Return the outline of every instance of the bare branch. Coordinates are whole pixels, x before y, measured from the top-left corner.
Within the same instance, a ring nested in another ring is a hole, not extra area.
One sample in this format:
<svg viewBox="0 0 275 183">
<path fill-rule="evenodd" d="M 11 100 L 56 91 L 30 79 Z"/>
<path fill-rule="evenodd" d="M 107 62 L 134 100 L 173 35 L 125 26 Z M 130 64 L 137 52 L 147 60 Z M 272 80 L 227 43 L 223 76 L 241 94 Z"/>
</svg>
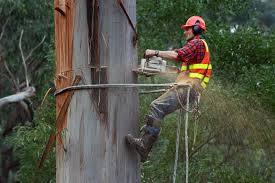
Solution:
<svg viewBox="0 0 275 183">
<path fill-rule="evenodd" d="M 6 27 L 9 21 L 10 17 L 12 13 L 16 8 L 16 5 L 14 5 L 10 10 L 8 14 L 9 17 L 7 18 L 3 26 L 2 25 L 2 30 L 0 36 L 0 42 L 3 37 L 5 30 Z"/>
<path fill-rule="evenodd" d="M 5 68 L 8 73 L 9 76 L 16 90 L 19 91 L 20 90 L 18 85 L 14 76 L 10 70 L 5 60 L 4 62 L 3 60 Z"/>
<path fill-rule="evenodd" d="M 7 75 L 2 73 L 0 73 L 0 76 L 5 78 L 10 82 L 13 84 L 14 84 L 13 80 Z"/>
<path fill-rule="evenodd" d="M 6 21 L 2 27 L 2 30 L 0 36 L 0 42 L 3 37 L 5 30 L 7 23 L 8 25 L 9 18 L 9 16 Z"/>
<path fill-rule="evenodd" d="M 40 43 L 39 43 L 32 49 L 31 50 L 27 56 L 26 58 L 24 55 L 24 53 L 22 47 L 22 39 L 24 31 L 25 30 L 22 30 L 20 36 L 19 43 L 19 47 L 21 54 L 21 56 L 24 68 L 25 73 L 26 85 L 28 88 L 29 86 L 28 72 L 26 63 L 27 61 L 32 55 L 35 50 L 40 47 L 45 40 L 46 36 L 44 36 Z"/>
<path fill-rule="evenodd" d="M 196 153 L 203 147 L 207 144 L 219 134 L 217 134 L 213 135 L 213 136 L 210 134 L 206 141 L 203 142 L 199 145 L 190 153 L 189 157 L 192 158 L 195 153 Z"/>
<path fill-rule="evenodd" d="M 16 94 L 5 97 L 0 99 L 0 108 L 5 105 L 13 102 L 19 102 L 23 100 L 24 99 L 31 97 L 35 95 L 35 89 L 34 87 L 30 87 L 28 88 L 24 91 Z"/>
<path fill-rule="evenodd" d="M 229 151 L 228 150 L 227 154 L 225 154 L 224 159 L 216 166 L 219 167 L 223 165 L 223 164 L 229 161 L 234 158 L 235 155 L 242 150 L 242 147 L 239 148 L 237 145 L 236 150 L 231 153 L 230 152 L 230 148 Z"/>
<path fill-rule="evenodd" d="M 45 95 L 44 96 L 42 102 L 40 106 L 41 106 L 45 103 L 44 102 L 46 99 L 48 95 L 51 91 L 54 91 L 54 88 L 49 88 Z"/>
<path fill-rule="evenodd" d="M 45 34 L 42 40 L 41 40 L 39 44 L 38 44 L 33 48 L 25 59 L 27 59 L 24 61 L 26 61 L 31 57 L 33 52 L 42 45 L 46 38 Z"/>
<path fill-rule="evenodd" d="M 25 57 L 22 49 L 22 39 L 24 31 L 25 30 L 21 30 L 21 32 L 19 42 L 19 47 L 21 54 L 21 56 L 24 68 L 25 74 L 26 84 L 28 88 L 29 86 L 29 82 L 27 73 L 27 69 Z"/>
</svg>

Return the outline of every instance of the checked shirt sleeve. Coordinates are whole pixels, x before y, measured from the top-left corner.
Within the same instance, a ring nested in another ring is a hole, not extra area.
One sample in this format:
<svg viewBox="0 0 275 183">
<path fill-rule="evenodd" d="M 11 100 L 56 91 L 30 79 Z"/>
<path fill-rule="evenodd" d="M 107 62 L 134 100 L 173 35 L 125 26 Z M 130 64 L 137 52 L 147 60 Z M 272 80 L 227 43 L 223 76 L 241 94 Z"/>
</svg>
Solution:
<svg viewBox="0 0 275 183">
<path fill-rule="evenodd" d="M 198 63 L 202 61 L 205 54 L 205 47 L 202 41 L 203 40 L 198 39 L 194 39 L 190 41 L 189 40 L 188 44 L 181 48 L 175 51 L 178 53 L 178 56 L 176 61 L 188 62 L 193 61 L 199 62 Z"/>
</svg>

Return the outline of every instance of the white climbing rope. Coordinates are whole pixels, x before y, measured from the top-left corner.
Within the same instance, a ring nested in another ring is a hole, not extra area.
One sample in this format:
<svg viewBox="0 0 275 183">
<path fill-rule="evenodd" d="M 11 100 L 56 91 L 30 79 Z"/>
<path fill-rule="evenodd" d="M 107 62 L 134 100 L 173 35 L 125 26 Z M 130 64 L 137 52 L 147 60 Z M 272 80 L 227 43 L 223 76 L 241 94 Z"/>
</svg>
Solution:
<svg viewBox="0 0 275 183">
<path fill-rule="evenodd" d="M 181 106 L 180 113 L 180 119 L 178 123 L 177 132 L 176 148 L 175 161 L 174 166 L 173 179 L 173 183 L 175 183 L 176 182 L 177 170 L 178 155 L 179 143 L 180 130 L 181 124 L 181 120 L 183 115 L 182 114 L 184 110 L 185 112 L 185 142 L 186 160 L 186 165 L 185 169 L 186 173 L 185 179 L 186 178 L 185 182 L 188 183 L 189 169 L 189 159 L 188 142 L 188 120 L 189 114 L 187 113 L 191 112 L 189 110 L 189 103 L 190 91 L 190 87 L 188 87 L 186 103 L 186 109 L 184 106 L 181 102 L 180 99 L 178 92 L 177 91 L 178 99 L 178 100 Z"/>
<path fill-rule="evenodd" d="M 177 131 L 176 146 L 175 161 L 174 166 L 173 179 L 173 183 L 176 183 L 177 170 L 178 154 L 179 145 L 180 137 L 180 132 L 182 120 L 182 109 L 180 109 L 179 118 L 177 125 Z"/>
<path fill-rule="evenodd" d="M 186 159 L 186 183 L 188 183 L 189 167 L 189 156 L 188 152 L 189 154 L 188 147 L 188 118 L 189 116 L 187 111 L 185 114 L 185 143 Z M 187 99 L 186 106 L 188 112 L 189 110 L 189 98 L 190 92 L 190 88 L 189 86 L 187 95 Z"/>
</svg>

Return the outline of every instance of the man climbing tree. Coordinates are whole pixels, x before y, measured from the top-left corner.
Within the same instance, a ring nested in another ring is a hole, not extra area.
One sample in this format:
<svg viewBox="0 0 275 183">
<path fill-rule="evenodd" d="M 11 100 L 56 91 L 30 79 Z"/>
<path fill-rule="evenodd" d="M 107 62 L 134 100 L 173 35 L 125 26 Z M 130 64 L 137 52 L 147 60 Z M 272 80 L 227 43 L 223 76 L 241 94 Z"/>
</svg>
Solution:
<svg viewBox="0 0 275 183">
<path fill-rule="evenodd" d="M 187 101 L 187 97 L 189 97 L 189 102 L 191 109 L 195 109 L 198 104 L 201 93 L 208 83 L 212 72 L 212 67 L 210 61 L 210 53 L 206 41 L 201 38 L 201 34 L 206 31 L 206 24 L 202 17 L 198 16 L 192 16 L 187 20 L 186 24 L 181 27 L 186 31 L 184 31 L 185 39 L 188 43 L 182 48 L 171 51 L 162 51 L 147 49 L 144 56 L 148 58 L 155 56 L 179 62 L 182 62 L 180 72 L 175 82 L 178 84 L 170 89 L 165 93 L 151 103 L 149 111 L 145 118 L 146 125 L 143 128 L 144 134 L 139 138 L 134 138 L 130 133 L 126 137 L 126 142 L 140 154 L 142 162 L 146 161 L 147 157 L 158 137 L 160 132 L 160 121 L 167 115 L 181 108 L 185 108 Z"/>
</svg>

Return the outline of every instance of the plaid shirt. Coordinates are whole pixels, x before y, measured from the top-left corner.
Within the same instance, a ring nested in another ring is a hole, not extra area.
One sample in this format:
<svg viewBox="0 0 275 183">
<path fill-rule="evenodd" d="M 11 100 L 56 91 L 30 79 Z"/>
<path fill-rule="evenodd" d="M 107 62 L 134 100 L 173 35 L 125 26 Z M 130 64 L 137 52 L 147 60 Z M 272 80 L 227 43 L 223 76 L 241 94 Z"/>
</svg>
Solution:
<svg viewBox="0 0 275 183">
<path fill-rule="evenodd" d="M 203 60 L 205 53 L 205 48 L 204 44 L 202 40 L 200 40 L 200 36 L 196 36 L 195 38 L 191 40 L 183 47 L 179 49 L 175 50 L 178 54 L 176 61 L 189 62 L 195 61 L 198 63 L 199 63 Z"/>
</svg>

